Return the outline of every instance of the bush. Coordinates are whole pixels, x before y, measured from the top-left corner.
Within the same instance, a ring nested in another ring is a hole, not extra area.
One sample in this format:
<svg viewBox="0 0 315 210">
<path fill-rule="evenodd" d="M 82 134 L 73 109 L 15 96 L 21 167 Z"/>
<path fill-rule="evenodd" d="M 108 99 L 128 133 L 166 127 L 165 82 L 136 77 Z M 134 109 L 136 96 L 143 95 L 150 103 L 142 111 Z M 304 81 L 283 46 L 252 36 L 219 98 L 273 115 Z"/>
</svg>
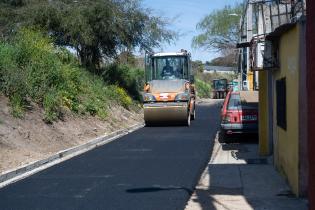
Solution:
<svg viewBox="0 0 315 210">
<path fill-rule="evenodd" d="M 195 81 L 197 93 L 197 96 L 200 98 L 210 98 L 211 96 L 211 86 L 208 84 L 198 79 L 195 80 Z"/>
<path fill-rule="evenodd" d="M 140 101 L 141 99 L 140 91 L 142 90 L 144 83 L 144 70 L 130 67 L 126 65 L 121 65 L 113 64 L 106 67 L 102 70 L 103 74 L 102 75 L 105 82 L 111 85 L 114 85 L 119 86 L 125 89 L 133 98 L 134 99 Z"/>
<path fill-rule="evenodd" d="M 61 114 L 62 115 L 60 110 L 61 104 L 61 99 L 57 91 L 53 90 L 45 94 L 43 101 L 43 105 L 45 109 L 44 118 L 45 121 L 49 123 L 61 118 Z"/>
<path fill-rule="evenodd" d="M 16 94 L 11 95 L 10 98 L 10 106 L 12 107 L 11 112 L 14 117 L 21 118 L 23 116 L 24 110 L 24 103 L 23 99 L 20 95 L 15 93 Z"/>
<path fill-rule="evenodd" d="M 105 119 L 107 116 L 107 111 L 109 102 L 118 103 L 127 108 L 133 103 L 128 93 L 135 98 L 139 97 L 139 82 L 143 75 L 139 69 L 131 69 L 125 66 L 114 66 L 110 67 L 108 72 L 102 77 L 93 74 L 80 67 L 76 58 L 64 48 L 57 48 L 52 45 L 52 41 L 38 32 L 28 29 L 24 29 L 17 33 L 16 37 L 7 43 L 0 43 L 0 91 L 9 96 L 13 116 L 23 117 L 24 107 L 31 101 L 36 102 L 44 108 L 44 121 L 49 122 L 62 118 L 64 110 L 68 110 L 80 114 L 88 114 Z"/>
</svg>

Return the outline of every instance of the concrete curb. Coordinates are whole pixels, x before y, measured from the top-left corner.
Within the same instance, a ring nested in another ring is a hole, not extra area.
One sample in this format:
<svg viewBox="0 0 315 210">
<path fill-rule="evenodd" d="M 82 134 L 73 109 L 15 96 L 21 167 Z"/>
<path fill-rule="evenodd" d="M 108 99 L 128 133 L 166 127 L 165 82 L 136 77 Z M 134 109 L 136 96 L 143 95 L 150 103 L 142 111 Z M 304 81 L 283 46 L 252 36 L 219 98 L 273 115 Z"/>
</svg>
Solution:
<svg viewBox="0 0 315 210">
<path fill-rule="evenodd" d="M 4 172 L 0 174 L 0 189 L 8 185 L 25 178 L 40 171 L 74 157 L 84 153 L 98 147 L 113 141 L 119 138 L 137 130 L 145 126 L 143 123 L 139 123 L 129 127 L 129 128 L 119 130 L 114 132 L 107 135 L 101 136 L 90 141 L 84 144 L 80 145 L 64 150 L 60 151 L 53 155 L 49 157 L 27 164 L 16 169 Z"/>
</svg>

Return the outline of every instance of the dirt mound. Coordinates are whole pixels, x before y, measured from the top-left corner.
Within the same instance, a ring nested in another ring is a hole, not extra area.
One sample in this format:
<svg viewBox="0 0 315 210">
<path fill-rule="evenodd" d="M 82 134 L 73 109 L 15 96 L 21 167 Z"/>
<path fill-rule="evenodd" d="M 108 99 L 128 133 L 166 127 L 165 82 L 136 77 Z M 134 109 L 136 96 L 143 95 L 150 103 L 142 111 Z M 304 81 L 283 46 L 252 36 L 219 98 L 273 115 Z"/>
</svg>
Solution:
<svg viewBox="0 0 315 210">
<path fill-rule="evenodd" d="M 33 105 L 31 110 L 27 111 L 23 119 L 14 118 L 10 113 L 9 102 L 7 98 L 0 94 L 0 173 L 51 155 L 61 150 L 85 143 L 93 138 L 110 133 L 116 130 L 128 127 L 142 121 L 143 117 L 142 111 L 139 109 L 136 111 L 129 111 L 117 105 L 112 105 L 109 112 L 108 120 L 104 121 L 92 116 L 75 116 L 70 114 L 66 115 L 63 121 L 59 121 L 52 124 L 47 124 L 42 120 L 44 113 L 42 109 L 36 105 Z"/>
</svg>

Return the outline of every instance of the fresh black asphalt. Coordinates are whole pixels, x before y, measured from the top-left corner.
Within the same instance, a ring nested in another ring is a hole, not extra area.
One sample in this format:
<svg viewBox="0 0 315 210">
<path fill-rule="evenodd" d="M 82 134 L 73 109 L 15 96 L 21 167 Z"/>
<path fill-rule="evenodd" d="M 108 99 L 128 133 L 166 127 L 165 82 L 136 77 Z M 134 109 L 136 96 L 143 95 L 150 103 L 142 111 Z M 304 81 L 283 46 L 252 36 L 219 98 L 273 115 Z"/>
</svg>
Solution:
<svg viewBox="0 0 315 210">
<path fill-rule="evenodd" d="M 197 119 L 193 121 L 190 127 L 179 126 L 159 127 L 145 127 L 108 144 L 66 161 L 4 188 L 0 189 L 0 210 L 8 210 L 45 210 L 56 209 L 61 210 L 84 209 L 133 209 L 137 210 L 144 209 L 151 210 L 184 209 L 187 202 L 197 183 L 199 178 L 209 159 L 214 137 L 219 125 L 219 106 L 202 104 L 197 106 Z"/>
</svg>

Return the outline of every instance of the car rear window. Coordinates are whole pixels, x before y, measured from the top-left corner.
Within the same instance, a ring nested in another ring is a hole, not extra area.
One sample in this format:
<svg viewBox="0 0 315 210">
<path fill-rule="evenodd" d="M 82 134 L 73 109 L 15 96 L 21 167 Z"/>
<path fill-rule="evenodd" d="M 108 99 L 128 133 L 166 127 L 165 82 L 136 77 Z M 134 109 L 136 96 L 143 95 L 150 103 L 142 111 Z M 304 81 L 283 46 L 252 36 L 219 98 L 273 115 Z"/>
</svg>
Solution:
<svg viewBox="0 0 315 210">
<path fill-rule="evenodd" d="M 235 110 L 239 109 L 240 105 L 241 105 L 240 100 L 240 95 L 238 94 L 231 94 L 230 99 L 228 103 L 228 107 L 226 108 L 229 110 Z"/>
<path fill-rule="evenodd" d="M 242 109 L 253 109 L 258 110 L 258 103 L 255 102 L 247 103 L 248 102 L 244 103 L 242 101 Z"/>
<path fill-rule="evenodd" d="M 258 103 L 259 99 L 258 95 L 258 91 L 241 91 L 240 94 L 241 101 L 241 105 L 243 110 L 246 109 L 258 109 Z"/>
</svg>

